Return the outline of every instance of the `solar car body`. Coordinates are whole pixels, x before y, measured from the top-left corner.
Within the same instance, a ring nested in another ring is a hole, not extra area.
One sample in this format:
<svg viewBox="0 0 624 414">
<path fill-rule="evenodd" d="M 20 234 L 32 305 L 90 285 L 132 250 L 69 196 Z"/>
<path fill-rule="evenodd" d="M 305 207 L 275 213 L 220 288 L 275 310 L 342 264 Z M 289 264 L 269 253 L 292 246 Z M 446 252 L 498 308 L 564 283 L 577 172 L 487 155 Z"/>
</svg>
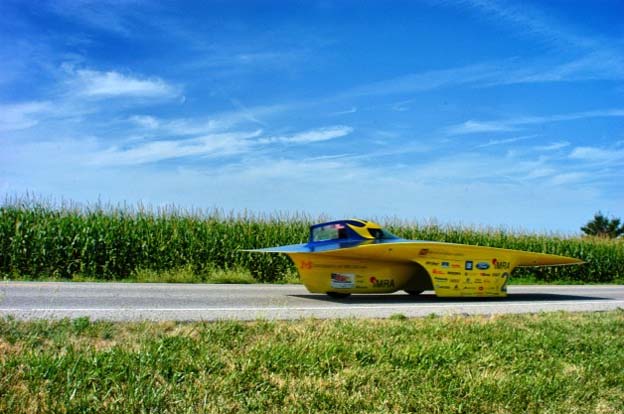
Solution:
<svg viewBox="0 0 624 414">
<path fill-rule="evenodd" d="M 362 294 L 392 293 L 401 290 L 414 295 L 433 289 L 438 297 L 505 297 L 507 293 L 507 283 L 514 268 L 532 266 L 549 266 L 579 264 L 581 260 L 564 256 L 490 247 L 430 241 L 408 240 L 397 237 L 377 224 L 366 220 L 349 219 L 322 223 L 311 226 L 308 243 L 250 250 L 263 253 L 280 253 L 288 255 L 296 266 L 303 284 L 311 293 L 325 293 L 334 297 L 344 297 L 353 293 Z"/>
</svg>

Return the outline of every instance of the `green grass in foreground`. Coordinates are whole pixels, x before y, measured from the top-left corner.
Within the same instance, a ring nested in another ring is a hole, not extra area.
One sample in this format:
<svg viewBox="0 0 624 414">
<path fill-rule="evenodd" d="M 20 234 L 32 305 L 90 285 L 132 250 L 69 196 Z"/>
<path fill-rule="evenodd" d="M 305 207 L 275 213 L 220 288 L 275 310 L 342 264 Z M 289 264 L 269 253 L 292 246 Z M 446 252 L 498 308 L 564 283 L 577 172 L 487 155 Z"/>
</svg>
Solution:
<svg viewBox="0 0 624 414">
<path fill-rule="evenodd" d="M 528 412 L 573 413 L 624 413 L 624 311 L 603 313 L 569 314 L 564 313 L 512 316 L 407 319 L 399 315 L 389 320 L 366 320 L 274 322 L 166 323 L 93 323 L 87 319 L 29 322 L 0 319 L 0 412 L 23 413 L 46 412 L 155 412 L 205 412 L 226 413 L 249 412 L 292 413 L 325 412 L 521 413 Z"/>
</svg>

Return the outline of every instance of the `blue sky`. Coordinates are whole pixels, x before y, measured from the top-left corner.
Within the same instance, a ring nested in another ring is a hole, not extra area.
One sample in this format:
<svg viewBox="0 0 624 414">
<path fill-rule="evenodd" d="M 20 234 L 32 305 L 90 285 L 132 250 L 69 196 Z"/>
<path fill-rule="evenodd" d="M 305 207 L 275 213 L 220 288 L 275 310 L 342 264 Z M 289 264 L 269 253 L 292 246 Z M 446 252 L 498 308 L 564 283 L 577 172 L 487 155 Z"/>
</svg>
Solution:
<svg viewBox="0 0 624 414">
<path fill-rule="evenodd" d="M 0 4 L 0 192 L 10 196 L 28 193 L 83 202 L 106 201 L 260 212 L 301 212 L 332 217 L 397 218 L 455 224 L 503 226 L 534 231 L 576 232 L 597 211 L 624 217 L 624 8 L 622 1 L 394 1 L 212 1 L 182 2 L 57 0 L 36 2 L 4 0 Z"/>
</svg>

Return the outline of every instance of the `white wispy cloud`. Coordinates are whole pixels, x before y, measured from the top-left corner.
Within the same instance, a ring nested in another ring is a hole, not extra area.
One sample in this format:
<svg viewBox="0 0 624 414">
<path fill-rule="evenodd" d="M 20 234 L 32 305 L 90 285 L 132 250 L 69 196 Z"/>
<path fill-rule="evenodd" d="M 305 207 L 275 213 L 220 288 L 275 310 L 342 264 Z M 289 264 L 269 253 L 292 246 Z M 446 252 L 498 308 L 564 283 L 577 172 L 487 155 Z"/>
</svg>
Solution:
<svg viewBox="0 0 624 414">
<path fill-rule="evenodd" d="M 596 41 L 586 36 L 582 36 L 578 35 L 548 15 L 538 8 L 525 4 L 518 5 L 508 2 L 503 2 L 488 0 L 463 0 L 458 3 L 470 6 L 479 11 L 496 23 L 507 27 L 512 26 L 517 29 L 522 36 L 531 35 L 556 47 L 564 47 L 587 48 L 596 47 Z"/>
<path fill-rule="evenodd" d="M 481 82 L 491 82 L 501 75 L 500 69 L 490 64 L 478 64 L 461 67 L 427 71 L 418 73 L 413 73 L 358 86 L 340 95 L 342 97 L 395 94 L 406 94 L 427 91 L 454 85 Z"/>
<path fill-rule="evenodd" d="M 218 112 L 213 114 L 186 118 L 157 117 L 152 115 L 140 114 L 133 115 L 127 118 L 130 123 L 144 129 L 144 133 L 154 136 L 161 135 L 188 137 L 226 132 L 248 128 L 256 128 L 258 124 L 262 126 L 266 124 L 262 119 L 274 116 L 288 110 L 288 108 L 278 105 L 264 106 L 246 107 L 238 110 Z"/>
<path fill-rule="evenodd" d="M 217 134 L 182 140 L 167 140 L 155 141 L 127 148 L 114 147 L 95 155 L 92 163 L 96 165 L 136 165 L 183 157 L 196 156 L 204 157 L 209 156 L 226 156 L 244 152 L 252 145 L 249 140 L 260 135 L 262 131 L 252 131 L 254 132 Z"/>
<path fill-rule="evenodd" d="M 409 110 L 409 105 L 416 101 L 416 99 L 407 99 L 409 100 L 405 100 L 398 102 L 397 102 L 391 105 L 392 110 L 399 112 L 403 112 Z"/>
<path fill-rule="evenodd" d="M 556 174 L 550 179 L 550 183 L 557 186 L 582 182 L 588 177 L 588 173 L 582 172 L 570 172 L 568 173 Z"/>
<path fill-rule="evenodd" d="M 340 111 L 333 112 L 328 115 L 332 116 L 337 116 L 355 113 L 358 111 L 358 108 L 354 106 L 349 109 Z"/>
<path fill-rule="evenodd" d="M 38 124 L 41 118 L 50 113 L 52 109 L 51 103 L 46 101 L 34 101 L 30 102 L 26 102 L 0 105 L 0 131 L 9 131 L 29 128 Z"/>
<path fill-rule="evenodd" d="M 537 62 L 525 62 L 522 69 L 511 68 L 505 75 L 492 84 L 548 82 L 600 79 L 615 80 L 624 80 L 624 56 L 612 40 L 581 33 L 559 20 L 552 14 L 538 7 L 533 7 L 528 4 L 517 5 L 512 3 L 487 0 L 463 0 L 458 3 L 475 9 L 495 23 L 513 31 L 519 36 L 525 37 L 530 36 L 558 51 L 560 55 L 573 55 L 574 57 L 562 63 L 553 63 L 541 64 Z"/>
<path fill-rule="evenodd" d="M 388 95 L 406 95 L 456 86 L 469 85 L 476 87 L 491 87 L 503 85 L 552 82 L 561 82 L 591 80 L 624 80 L 624 56 L 607 51 L 592 51 L 580 57 L 573 58 L 563 62 L 554 62 L 550 59 L 532 60 L 527 60 L 520 62 L 516 59 L 500 61 L 485 62 L 473 65 L 448 68 L 415 73 L 411 73 L 358 86 L 338 95 L 337 98 L 347 98 L 363 96 Z M 396 110 L 400 110 L 404 107 L 399 105 Z"/>
<path fill-rule="evenodd" d="M 561 141 L 559 142 L 555 142 L 547 145 L 537 146 L 533 147 L 534 150 L 539 151 L 553 151 L 564 148 L 569 147 L 570 143 L 566 141 Z"/>
<path fill-rule="evenodd" d="M 517 142 L 531 139 L 535 137 L 535 135 L 530 135 L 528 136 L 523 136 L 504 139 L 492 139 L 488 141 L 489 142 L 477 146 L 477 148 L 484 148 L 498 145 L 502 145 Z"/>
<path fill-rule="evenodd" d="M 100 1 L 80 0 L 58 0 L 56 1 L 43 3 L 42 6 L 48 8 L 53 12 L 73 20 L 77 20 L 96 29 L 124 35 L 130 35 L 137 20 L 141 18 L 145 19 L 148 3 L 139 2 L 131 0 L 104 0 Z M 137 6 L 141 9 L 136 10 Z"/>
<path fill-rule="evenodd" d="M 521 118 L 520 119 L 513 121 L 518 124 L 537 124 L 551 122 L 569 121 L 588 118 L 613 117 L 624 117 L 624 109 L 618 108 L 613 109 L 596 110 L 579 112 L 568 114 L 563 114 L 548 116 L 541 116 Z"/>
<path fill-rule="evenodd" d="M 548 167 L 538 167 L 533 169 L 526 174 L 525 178 L 531 180 L 535 179 L 539 179 L 552 176 L 556 174 L 557 172 L 558 171 L 554 168 Z"/>
<path fill-rule="evenodd" d="M 495 121 L 479 121 L 469 120 L 460 124 L 454 125 L 446 128 L 445 131 L 448 135 L 460 135 L 478 133 L 496 132 L 513 131 L 517 129 L 507 122 L 503 121 L 499 122 Z"/>
<path fill-rule="evenodd" d="M 176 88 L 158 77 L 152 77 L 148 78 L 123 74 L 116 71 L 101 71 L 86 69 L 80 69 L 71 72 L 68 82 L 70 88 L 76 95 L 96 98 L 129 97 L 158 98 L 179 96 Z"/>
<path fill-rule="evenodd" d="M 339 126 L 334 126 L 322 128 L 301 132 L 293 135 L 285 136 L 280 136 L 264 138 L 258 141 L 263 144 L 276 143 L 274 142 L 284 143 L 301 144 L 325 141 L 346 136 L 353 132 L 353 128 L 348 126 L 338 125 Z"/>
<path fill-rule="evenodd" d="M 92 163 L 96 165 L 137 165 L 187 157 L 222 157 L 249 153 L 254 149 L 276 143 L 299 144 L 305 144 L 325 141 L 345 136 L 351 133 L 353 129 L 347 126 L 334 126 L 301 132 L 287 136 L 265 137 L 259 138 L 263 131 L 216 133 L 191 138 L 172 140 L 160 140 L 137 144 L 126 147 L 118 146 L 112 147 L 95 155 Z M 138 117 L 135 122 L 151 124 L 158 122 L 148 117 L 147 119 Z"/>
<path fill-rule="evenodd" d="M 569 156 L 572 159 L 586 161 L 591 161 L 595 162 L 624 160 L 624 150 L 618 149 L 608 149 L 596 147 L 591 147 L 586 146 L 582 147 L 577 147 L 573 149 Z"/>
<path fill-rule="evenodd" d="M 495 121 L 479 121 L 471 120 L 444 128 L 444 131 L 449 135 L 459 135 L 477 133 L 511 131 L 517 129 L 521 126 L 527 125 L 548 123 L 570 121 L 588 118 L 603 117 L 624 117 L 624 109 L 617 108 L 611 109 L 587 111 L 568 114 L 561 114 L 545 116 L 532 116 L 512 118 Z"/>
<path fill-rule="evenodd" d="M 141 127 L 149 129 L 157 129 L 160 125 L 160 121 L 156 118 L 152 116 L 146 115 L 134 115 L 129 118 L 130 121 L 136 124 Z"/>
<path fill-rule="evenodd" d="M 589 80 L 620 80 L 624 79 L 624 56 L 602 51 L 597 51 L 578 58 L 573 59 L 563 63 L 552 65 L 546 65 L 536 64 L 524 69 L 510 71 L 506 77 L 496 83 L 500 84 L 530 83 L 547 82 L 574 81 Z"/>
</svg>

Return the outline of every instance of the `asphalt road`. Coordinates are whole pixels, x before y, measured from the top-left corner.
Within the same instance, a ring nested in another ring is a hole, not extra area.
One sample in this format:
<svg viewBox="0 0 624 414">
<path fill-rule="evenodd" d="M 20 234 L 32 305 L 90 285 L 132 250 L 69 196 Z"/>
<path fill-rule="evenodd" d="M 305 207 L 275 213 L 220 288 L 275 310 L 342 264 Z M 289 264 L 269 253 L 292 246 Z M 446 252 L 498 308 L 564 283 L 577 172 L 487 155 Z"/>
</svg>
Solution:
<svg viewBox="0 0 624 414">
<path fill-rule="evenodd" d="M 11 315 L 19 319 L 72 318 L 87 316 L 94 320 L 136 321 L 141 320 L 213 320 L 236 319 L 240 320 L 318 318 L 384 318 L 396 314 L 414 317 L 427 315 L 524 313 L 561 310 L 570 311 L 602 311 L 624 307 L 624 285 L 593 286 L 510 286 L 508 298 L 458 298 L 448 299 L 437 298 L 431 290 L 413 298 L 401 292 L 389 295 L 354 295 L 346 299 L 332 299 L 324 295 L 310 294 L 301 285 L 225 285 L 169 284 L 93 283 L 16 282 L 0 282 L 0 316 Z"/>
</svg>

